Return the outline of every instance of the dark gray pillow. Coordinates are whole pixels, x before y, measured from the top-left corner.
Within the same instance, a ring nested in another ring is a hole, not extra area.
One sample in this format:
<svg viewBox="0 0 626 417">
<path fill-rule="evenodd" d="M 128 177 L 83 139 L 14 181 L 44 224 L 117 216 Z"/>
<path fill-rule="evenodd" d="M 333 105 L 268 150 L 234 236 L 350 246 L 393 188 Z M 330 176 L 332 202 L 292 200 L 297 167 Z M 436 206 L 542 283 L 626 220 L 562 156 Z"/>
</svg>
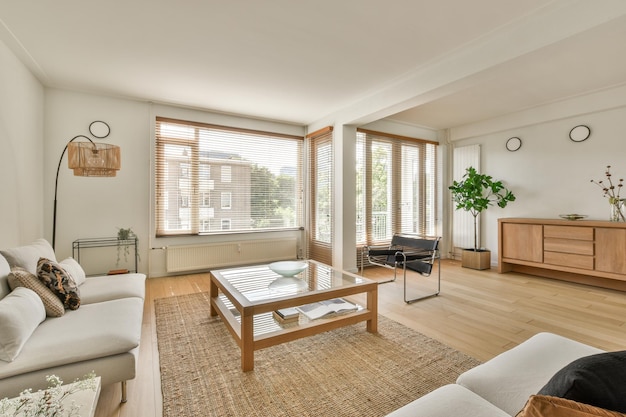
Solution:
<svg viewBox="0 0 626 417">
<path fill-rule="evenodd" d="M 564 398 L 605 409 L 626 413 L 626 351 L 618 351 L 592 355 L 577 359 L 556 373 L 546 385 L 537 394 Z"/>
</svg>

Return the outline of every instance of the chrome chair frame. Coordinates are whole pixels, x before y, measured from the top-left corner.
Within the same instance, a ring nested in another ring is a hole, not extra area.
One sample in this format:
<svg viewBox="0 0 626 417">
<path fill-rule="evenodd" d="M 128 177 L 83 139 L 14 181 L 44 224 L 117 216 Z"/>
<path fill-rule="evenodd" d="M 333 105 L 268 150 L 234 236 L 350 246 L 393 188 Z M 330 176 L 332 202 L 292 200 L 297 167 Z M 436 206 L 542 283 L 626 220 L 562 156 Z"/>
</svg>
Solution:
<svg viewBox="0 0 626 417">
<path fill-rule="evenodd" d="M 381 284 L 395 281 L 397 277 L 397 272 L 398 268 L 402 268 L 404 285 L 404 302 L 411 303 L 419 300 L 436 296 L 440 293 L 441 285 L 441 278 L 440 255 L 438 247 L 440 241 L 440 237 L 425 236 L 408 234 L 394 234 L 390 245 L 386 246 L 366 246 L 361 254 L 361 275 L 363 275 L 365 262 L 365 256 L 370 264 L 380 266 L 389 269 L 393 269 L 394 273 L 393 278 L 386 281 L 378 282 Z M 437 291 L 415 298 L 407 299 L 407 285 L 406 272 L 407 268 L 421 274 L 426 277 L 430 276 L 435 262 L 437 262 Z"/>
</svg>

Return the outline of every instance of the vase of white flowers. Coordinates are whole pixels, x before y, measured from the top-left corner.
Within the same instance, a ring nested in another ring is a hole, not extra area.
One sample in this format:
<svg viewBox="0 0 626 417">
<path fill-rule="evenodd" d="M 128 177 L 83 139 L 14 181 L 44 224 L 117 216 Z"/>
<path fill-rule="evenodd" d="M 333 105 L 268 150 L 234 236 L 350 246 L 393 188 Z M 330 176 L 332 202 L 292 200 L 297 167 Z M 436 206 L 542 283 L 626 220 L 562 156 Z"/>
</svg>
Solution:
<svg viewBox="0 0 626 417">
<path fill-rule="evenodd" d="M 610 172 L 611 166 L 607 166 L 605 171 L 606 181 L 602 180 L 596 181 L 591 179 L 591 182 L 602 188 L 604 195 L 608 200 L 610 207 L 609 221 L 622 222 L 626 221 L 626 217 L 624 213 L 624 200 L 619 196 L 625 179 L 621 178 L 616 182 L 612 179 L 612 173 Z"/>
<path fill-rule="evenodd" d="M 616 198 L 609 198 L 610 210 L 610 216 L 609 220 L 615 222 L 621 222 L 626 221 L 624 214 L 624 199 Z"/>
<path fill-rule="evenodd" d="M 98 380 L 94 372 L 88 374 L 81 380 L 76 380 L 73 384 L 64 385 L 62 380 L 57 375 L 48 375 L 46 378 L 48 385 L 47 389 L 34 392 L 30 389 L 23 391 L 20 396 L 12 399 L 5 398 L 0 400 L 0 417 L 72 417 L 79 416 L 80 406 L 73 401 L 70 402 L 68 397 L 79 391 L 88 390 L 96 391 L 98 387 Z"/>
</svg>

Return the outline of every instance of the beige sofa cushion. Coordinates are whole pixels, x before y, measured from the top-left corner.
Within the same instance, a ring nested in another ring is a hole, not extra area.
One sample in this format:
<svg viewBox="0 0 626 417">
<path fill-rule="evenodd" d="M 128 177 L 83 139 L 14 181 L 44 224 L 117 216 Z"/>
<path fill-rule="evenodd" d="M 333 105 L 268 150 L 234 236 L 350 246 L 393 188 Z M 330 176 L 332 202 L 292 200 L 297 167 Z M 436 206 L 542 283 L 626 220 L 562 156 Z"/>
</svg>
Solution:
<svg viewBox="0 0 626 417">
<path fill-rule="evenodd" d="M 81 286 L 85 281 L 86 275 L 83 269 L 79 263 L 72 257 L 68 257 L 60 262 L 59 263 L 62 268 L 72 277 L 77 286 Z"/>
<path fill-rule="evenodd" d="M 5 258 L 11 267 L 20 267 L 35 275 L 37 274 L 37 263 L 40 257 L 49 259 L 56 262 L 56 259 L 54 251 L 50 244 L 44 239 L 38 239 L 31 244 L 13 248 L 0 250 L 0 252 Z"/>
<path fill-rule="evenodd" d="M 0 362 L 0 379 L 29 372 L 125 353 L 139 346 L 141 334 L 141 319 L 143 312 L 143 301 L 139 298 L 126 298 L 102 303 L 96 303 L 82 306 L 77 310 L 68 310 L 63 317 L 47 319 L 38 326 L 13 362 Z"/>
<path fill-rule="evenodd" d="M 9 274 L 8 281 L 10 288 L 13 289 L 20 287 L 24 287 L 33 290 L 41 299 L 45 308 L 46 314 L 51 317 L 60 317 L 65 313 L 65 309 L 61 301 L 44 283 L 39 280 L 37 276 L 20 267 L 14 267 Z"/>
<path fill-rule="evenodd" d="M 431 417 L 457 417 L 461 416 L 484 417 L 511 417 L 506 413 L 499 409 L 474 393 L 459 385 L 455 384 L 450 384 L 439 388 L 425 395 L 387 415 L 387 417 L 414 417 L 418 416 Z"/>
<path fill-rule="evenodd" d="M 145 298 L 145 275 L 137 273 L 128 274 L 105 276 L 87 277 L 84 283 L 80 287 L 81 304 L 88 304 L 116 299 L 132 297 Z"/>
<path fill-rule="evenodd" d="M 12 293 L 0 300 L 0 360 L 11 362 L 16 358 L 33 332 L 46 317 L 45 309 L 41 300 L 35 292 L 27 288 L 20 287 L 15 289 Z"/>
<path fill-rule="evenodd" d="M 10 267 L 8 263 L 4 257 L 0 255 L 0 299 L 1 299 L 10 293 L 11 289 L 8 283 L 8 278 L 10 271 Z"/>
</svg>

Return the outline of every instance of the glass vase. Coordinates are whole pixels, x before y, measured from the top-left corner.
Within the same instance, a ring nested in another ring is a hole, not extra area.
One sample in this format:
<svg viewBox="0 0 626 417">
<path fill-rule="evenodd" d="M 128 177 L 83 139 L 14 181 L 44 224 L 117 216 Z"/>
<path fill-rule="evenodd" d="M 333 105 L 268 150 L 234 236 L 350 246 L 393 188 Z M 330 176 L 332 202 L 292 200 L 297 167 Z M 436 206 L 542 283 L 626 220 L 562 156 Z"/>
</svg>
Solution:
<svg viewBox="0 0 626 417">
<path fill-rule="evenodd" d="M 609 201 L 610 205 L 610 221 L 615 222 L 622 222 L 626 221 L 624 210 L 624 199 L 611 198 Z"/>
</svg>

